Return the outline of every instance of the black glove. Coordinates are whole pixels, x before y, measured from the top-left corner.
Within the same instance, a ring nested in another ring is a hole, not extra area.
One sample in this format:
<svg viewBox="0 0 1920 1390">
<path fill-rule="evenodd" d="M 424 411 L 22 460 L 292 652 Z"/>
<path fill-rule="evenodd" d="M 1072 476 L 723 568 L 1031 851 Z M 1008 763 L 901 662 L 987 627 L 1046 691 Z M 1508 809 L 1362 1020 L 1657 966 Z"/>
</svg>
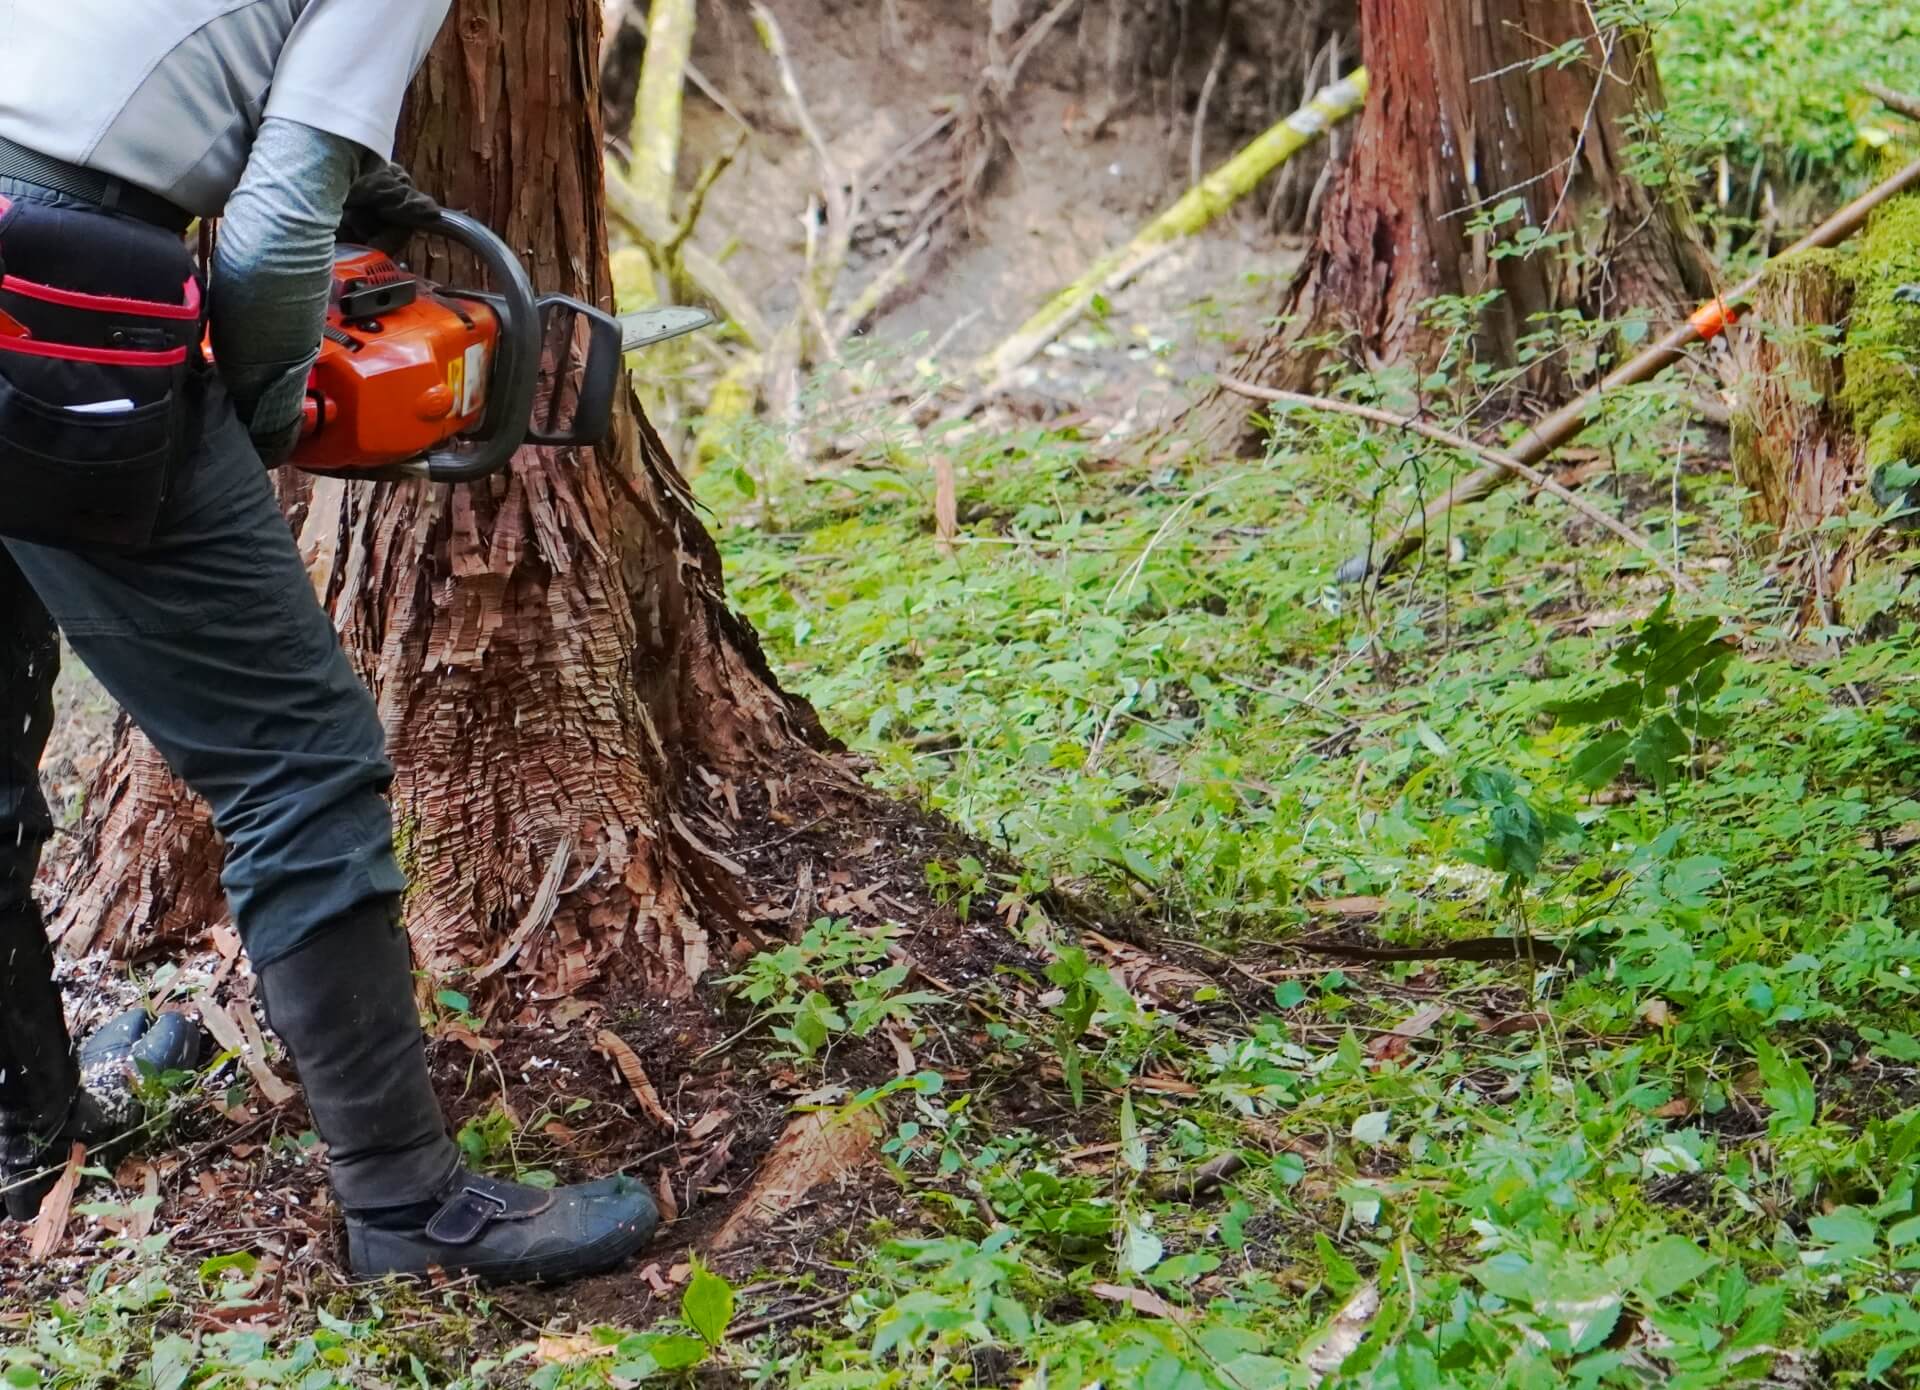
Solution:
<svg viewBox="0 0 1920 1390">
<path fill-rule="evenodd" d="M 414 232 L 434 226 L 441 209 L 436 201 L 418 190 L 406 170 L 394 162 L 378 163 L 352 186 L 345 202 L 339 236 L 342 242 L 371 246 L 392 255 L 399 252 Z"/>
<path fill-rule="evenodd" d="M 269 469 L 275 469 L 287 463 L 304 437 L 304 416 L 281 429 L 264 432 L 250 431 L 250 439 L 264 466 Z"/>
</svg>

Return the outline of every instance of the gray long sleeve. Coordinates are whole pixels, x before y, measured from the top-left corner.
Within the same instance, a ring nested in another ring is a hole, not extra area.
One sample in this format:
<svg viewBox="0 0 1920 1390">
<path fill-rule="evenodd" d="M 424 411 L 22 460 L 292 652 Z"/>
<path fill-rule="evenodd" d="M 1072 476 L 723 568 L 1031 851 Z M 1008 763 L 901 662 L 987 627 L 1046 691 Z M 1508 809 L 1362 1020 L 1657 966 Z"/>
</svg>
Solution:
<svg viewBox="0 0 1920 1390">
<path fill-rule="evenodd" d="M 292 121 L 271 117 L 262 123 L 245 172 L 220 221 L 210 304 L 212 345 L 219 369 L 242 419 L 257 442 L 286 435 L 302 414 L 308 376 L 319 352 L 327 309 L 336 234 L 347 193 L 370 155 L 355 142 Z"/>
</svg>

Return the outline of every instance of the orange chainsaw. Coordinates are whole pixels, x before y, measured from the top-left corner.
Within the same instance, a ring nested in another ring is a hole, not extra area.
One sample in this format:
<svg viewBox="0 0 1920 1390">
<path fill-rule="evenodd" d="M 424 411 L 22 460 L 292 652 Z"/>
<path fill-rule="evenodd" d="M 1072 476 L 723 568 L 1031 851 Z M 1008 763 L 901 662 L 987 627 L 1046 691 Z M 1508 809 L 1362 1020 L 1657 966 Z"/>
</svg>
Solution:
<svg viewBox="0 0 1920 1390">
<path fill-rule="evenodd" d="M 475 254 L 492 286 L 487 291 L 444 288 L 406 269 L 380 250 L 350 245 L 338 247 L 324 341 L 308 386 L 305 433 L 289 462 L 312 473 L 360 479 L 422 478 L 443 483 L 475 482 L 504 468 L 522 445 L 592 446 L 608 438 L 624 354 L 707 327 L 716 321 L 706 310 L 668 307 L 618 318 L 563 294 L 537 296 L 521 263 L 501 238 L 472 217 L 444 210 L 428 234 L 442 235 Z M 574 390 L 571 370 L 556 371 L 545 400 L 539 399 L 542 358 L 550 347 L 561 363 L 583 362 Z"/>
</svg>

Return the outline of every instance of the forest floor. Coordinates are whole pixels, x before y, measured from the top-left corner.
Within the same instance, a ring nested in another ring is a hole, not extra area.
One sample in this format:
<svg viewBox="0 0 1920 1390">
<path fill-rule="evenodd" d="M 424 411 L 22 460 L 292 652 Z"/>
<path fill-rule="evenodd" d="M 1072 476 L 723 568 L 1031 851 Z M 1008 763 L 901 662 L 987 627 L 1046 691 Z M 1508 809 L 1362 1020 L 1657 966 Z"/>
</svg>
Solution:
<svg viewBox="0 0 1920 1390">
<path fill-rule="evenodd" d="M 1139 461 L 1120 446 L 1261 326 L 1290 247 L 1237 220 L 1152 275 L 968 429 L 916 430 L 884 392 L 818 398 L 805 460 L 765 431 L 695 480 L 726 552 L 730 592 L 782 672 L 908 810 L 863 828 L 833 805 L 782 807 L 791 829 L 740 851 L 768 943 L 692 1009 L 666 1017 L 606 1001 L 565 1001 L 536 1017 L 478 1017 L 452 980 L 429 1000 L 435 1074 L 472 1162 L 534 1181 L 633 1168 L 680 1218 L 633 1269 L 565 1291 L 350 1287 L 338 1278 L 339 1234 L 297 1101 L 278 1105 L 251 1055 L 180 1091 L 166 1138 L 87 1191 L 48 1259 L 29 1261 L 30 1230 L 0 1230 L 0 1368 L 11 1386 L 240 1384 L 601 1387 L 686 1376 L 704 1385 L 1445 1386 L 1899 1384 L 1920 1356 L 1920 1169 L 1920 863 L 1920 672 L 1909 627 L 1871 611 L 1808 634 L 1743 512 L 1723 430 L 1697 422 L 1682 391 L 1638 395 L 1562 476 L 1645 533 L 1703 592 L 1674 601 L 1649 560 L 1547 497 L 1514 489 L 1457 518 L 1448 546 L 1373 589 L 1335 588 L 1331 573 L 1448 455 L 1339 421 L 1290 415 L 1258 458 Z M 896 372 L 973 303 L 1003 332 L 1093 246 L 1115 240 L 1152 205 L 1125 197 L 1042 253 L 949 263 L 936 295 L 875 331 Z M 133 996 L 181 997 L 244 978 L 227 945 L 155 974 L 66 966 L 81 1018 Z M 797 1113 L 843 1132 L 839 1161 L 740 1219 L 741 1197 Z M 104 744 L 111 709 L 73 673 L 46 777 L 68 803 Z M 931 535 L 936 463 L 954 468 L 962 532 L 945 551 Z M 811 54 L 830 91 L 852 80 Z"/>
</svg>

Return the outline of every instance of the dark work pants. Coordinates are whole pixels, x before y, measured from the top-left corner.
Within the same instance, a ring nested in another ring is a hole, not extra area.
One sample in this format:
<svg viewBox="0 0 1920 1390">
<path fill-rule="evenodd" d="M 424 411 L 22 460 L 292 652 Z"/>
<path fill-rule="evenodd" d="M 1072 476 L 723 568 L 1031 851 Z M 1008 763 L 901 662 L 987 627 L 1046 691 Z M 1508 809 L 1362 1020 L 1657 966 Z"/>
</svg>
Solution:
<svg viewBox="0 0 1920 1390">
<path fill-rule="evenodd" d="M 50 825 L 36 770 L 51 726 L 51 692 L 59 661 L 55 624 L 81 660 L 149 737 L 175 772 L 209 803 L 227 850 L 222 880 L 236 926 L 256 967 L 280 959 L 361 902 L 403 891 L 384 792 L 392 776 L 374 703 L 353 672 L 319 603 L 262 465 L 223 391 L 213 387 L 191 480 L 169 500 L 155 543 L 139 554 L 106 556 L 0 541 L 0 920 L 20 917 Z M 10 951 L 0 942 L 0 1010 L 47 988 L 45 951 Z M 0 181 L 0 194 L 23 191 Z"/>
</svg>

